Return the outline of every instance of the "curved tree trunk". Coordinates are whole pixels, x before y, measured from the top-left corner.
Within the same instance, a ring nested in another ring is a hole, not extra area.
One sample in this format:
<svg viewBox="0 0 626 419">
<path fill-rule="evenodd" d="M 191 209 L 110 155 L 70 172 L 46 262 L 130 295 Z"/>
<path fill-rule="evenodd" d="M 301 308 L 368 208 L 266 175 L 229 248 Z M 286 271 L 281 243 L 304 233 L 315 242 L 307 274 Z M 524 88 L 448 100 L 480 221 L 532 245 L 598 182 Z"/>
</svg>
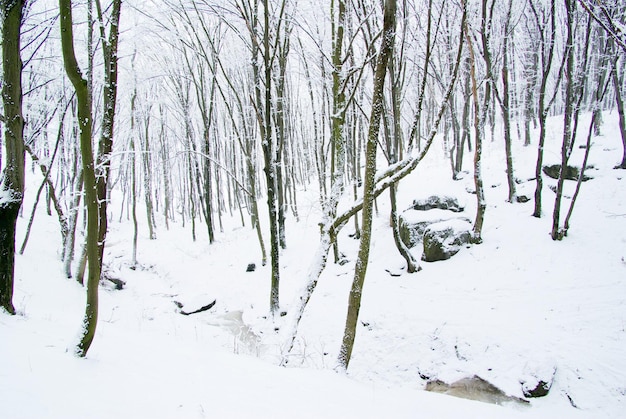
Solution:
<svg viewBox="0 0 626 419">
<path fill-rule="evenodd" d="M 73 43 L 72 12 L 71 0 L 59 0 L 61 39 L 64 64 L 67 75 L 75 89 L 78 103 L 78 117 L 80 133 L 80 143 L 85 191 L 85 201 L 87 208 L 87 236 L 86 245 L 89 270 L 87 285 L 87 299 L 85 315 L 81 337 L 76 349 L 76 354 L 81 357 L 85 357 L 94 337 L 97 323 L 98 311 L 98 288 L 101 268 L 98 244 L 99 219 L 92 142 L 92 125 L 91 104 L 89 98 L 87 82 L 83 76 L 76 60 Z"/>
</svg>

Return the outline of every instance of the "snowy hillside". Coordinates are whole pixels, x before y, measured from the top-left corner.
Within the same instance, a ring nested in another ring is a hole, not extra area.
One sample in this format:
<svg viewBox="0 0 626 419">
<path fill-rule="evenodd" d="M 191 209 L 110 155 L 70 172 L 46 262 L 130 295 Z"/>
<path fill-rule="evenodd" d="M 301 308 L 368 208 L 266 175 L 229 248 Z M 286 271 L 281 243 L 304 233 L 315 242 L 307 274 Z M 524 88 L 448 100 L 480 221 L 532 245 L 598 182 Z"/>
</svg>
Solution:
<svg viewBox="0 0 626 419">
<path fill-rule="evenodd" d="M 193 243 L 189 227 L 172 222 L 168 231 L 157 218 L 157 240 L 149 240 L 146 226 L 140 227 L 137 270 L 131 269 L 132 225 L 113 197 L 105 260 L 111 274 L 127 282 L 123 291 L 101 286 L 98 330 L 87 359 L 77 359 L 72 353 L 84 310 L 84 289 L 72 280 L 65 279 L 59 258 L 60 238 L 57 221 L 40 206 L 25 254 L 16 258 L 15 316 L 0 315 L 0 416 L 8 418 L 332 418 L 619 418 L 626 413 L 626 171 L 612 169 L 622 155 L 615 114 L 606 113 L 602 136 L 593 139 L 588 173 L 593 179 L 583 184 L 567 238 L 557 243 L 549 237 L 554 192 L 544 187 L 544 218 L 531 218 L 533 203 L 508 204 L 503 143 L 485 143 L 484 174 L 488 206 L 482 244 L 464 248 L 449 261 L 422 264 L 422 272 L 407 275 L 391 236 L 387 193 L 378 199 L 369 269 L 367 275 L 352 362 L 346 375 L 333 371 L 341 340 L 358 242 L 348 236 L 352 227 L 346 226 L 339 239 L 348 264 L 327 266 L 301 323 L 288 368 L 277 366 L 281 358 L 283 318 L 268 321 L 270 267 L 262 267 L 255 232 L 235 214 L 211 246 L 201 234 Z M 300 221 L 288 218 L 287 247 L 282 256 L 281 307 L 288 312 L 302 284 L 317 245 L 320 211 L 314 186 L 300 194 Z M 443 193 L 455 196 L 466 203 L 465 216 L 473 220 L 475 208 L 471 173 L 454 183 L 439 142 L 428 157 L 400 187 L 399 208 L 408 208 L 413 199 Z M 537 376 L 555 376 L 549 394 L 528 403 L 499 406 L 423 391 L 427 378 L 450 383 L 475 374 L 512 396 L 523 397 L 521 382 Z M 523 181 L 533 177 L 537 146 L 514 149 L 516 177 Z M 559 163 L 560 119 L 551 120 L 545 163 Z M 18 220 L 18 247 L 23 237 L 34 195 L 27 192 L 23 217 Z M 183 316 L 178 305 L 191 309 L 215 300 L 216 304 L 206 312 Z M 520 182 L 518 192 L 533 197 L 534 181 Z M 40 173 L 28 175 L 28 191 L 37 190 Z M 581 163 L 583 150 L 576 148 L 571 163 Z M 256 263 L 255 272 L 245 272 L 249 263 Z"/>
</svg>

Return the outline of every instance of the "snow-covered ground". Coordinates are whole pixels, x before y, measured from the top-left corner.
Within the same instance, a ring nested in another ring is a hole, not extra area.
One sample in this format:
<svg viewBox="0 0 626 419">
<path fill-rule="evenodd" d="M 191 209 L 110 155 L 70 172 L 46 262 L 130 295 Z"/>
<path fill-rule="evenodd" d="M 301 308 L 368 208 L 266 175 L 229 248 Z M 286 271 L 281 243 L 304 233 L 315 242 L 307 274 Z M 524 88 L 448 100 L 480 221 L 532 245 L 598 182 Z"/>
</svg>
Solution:
<svg viewBox="0 0 626 419">
<path fill-rule="evenodd" d="M 283 342 L 281 317 L 274 324 L 266 318 L 269 302 L 269 266 L 261 266 L 258 242 L 248 220 L 243 227 L 238 216 L 224 220 L 224 231 L 214 245 L 208 245 L 202 224 L 197 226 L 199 240 L 192 242 L 190 224 L 171 223 L 168 231 L 158 214 L 158 240 L 149 240 L 146 225 L 141 224 L 137 270 L 131 270 L 132 223 L 123 217 L 114 196 L 105 262 L 127 285 L 120 292 L 103 285 L 100 294 L 100 314 L 97 335 L 86 359 L 77 359 L 72 353 L 84 310 L 84 288 L 64 277 L 59 259 L 60 237 L 57 221 L 39 210 L 25 255 L 17 257 L 14 301 L 19 316 L 0 315 L 0 417 L 13 418 L 384 418 L 625 417 L 626 407 L 626 171 L 611 169 L 620 160 L 622 149 L 616 126 L 617 115 L 605 113 L 604 135 L 592 140 L 590 181 L 583 184 L 567 237 L 559 243 L 550 239 L 554 193 L 544 185 L 544 218 L 532 218 L 533 202 L 508 205 L 503 142 L 485 143 L 484 176 L 488 203 L 482 244 L 463 249 L 448 262 L 422 263 L 422 272 L 406 275 L 390 234 L 388 194 L 379 197 L 370 259 L 353 357 L 346 375 L 332 370 L 341 341 L 358 242 L 348 237 L 352 225 L 344 227 L 339 244 L 350 263 L 327 267 L 304 315 L 288 368 L 278 367 Z M 317 245 L 320 214 L 315 184 L 298 195 L 299 223 L 290 215 L 287 227 L 287 248 L 281 255 L 281 307 L 287 311 L 303 283 Z M 464 163 L 469 172 L 462 181 L 453 182 L 440 144 L 401 186 L 399 208 L 408 208 L 413 199 L 438 192 L 456 196 L 467 204 L 464 216 L 473 219 L 475 206 L 470 154 Z M 476 374 L 511 395 L 521 397 L 523 380 L 555 373 L 550 393 L 525 405 L 498 406 L 424 391 L 425 377 L 450 382 Z M 533 177 L 537 146 L 515 146 L 515 175 L 522 181 Z M 558 163 L 561 133 L 559 117 L 551 121 L 545 163 Z M 29 194 L 18 227 L 18 247 L 22 239 L 39 175 L 29 175 Z M 209 311 L 184 317 L 175 302 L 186 304 L 185 309 L 213 301 L 217 302 Z M 519 183 L 518 192 L 533 197 L 534 181 Z M 583 150 L 576 148 L 570 163 L 580 165 Z M 256 272 L 245 272 L 248 263 L 256 263 Z"/>
</svg>

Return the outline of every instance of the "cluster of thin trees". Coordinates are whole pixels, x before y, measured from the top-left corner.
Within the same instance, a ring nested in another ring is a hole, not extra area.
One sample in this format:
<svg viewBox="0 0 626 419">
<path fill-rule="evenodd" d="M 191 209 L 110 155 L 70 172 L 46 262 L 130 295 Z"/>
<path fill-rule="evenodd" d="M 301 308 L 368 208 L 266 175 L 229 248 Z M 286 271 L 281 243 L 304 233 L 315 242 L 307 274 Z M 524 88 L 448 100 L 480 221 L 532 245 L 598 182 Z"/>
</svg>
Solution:
<svg viewBox="0 0 626 419">
<path fill-rule="evenodd" d="M 84 333 L 76 353 L 85 356 L 97 325 L 97 287 L 102 278 L 108 221 L 118 217 L 134 220 L 132 266 L 136 266 L 139 217 L 144 218 L 150 239 L 157 239 L 157 218 L 166 229 L 172 221 L 189 225 L 193 239 L 213 241 L 224 232 L 223 218 L 235 216 L 256 231 L 261 259 L 271 265 L 270 313 L 280 313 L 280 254 L 288 245 L 285 218 L 298 218 L 298 192 L 314 184 L 324 216 L 320 222 L 320 243 L 299 299 L 288 311 L 284 363 L 288 362 L 300 319 L 331 253 L 336 263 L 343 258 L 337 233 L 350 222 L 360 243 L 338 364 L 346 369 L 351 356 L 368 258 L 374 201 L 387 191 L 391 204 L 391 224 L 397 248 L 406 261 L 408 273 L 419 270 L 419 263 L 399 239 L 396 186 L 418 166 L 436 140 L 444 143 L 454 180 L 463 171 L 473 172 L 477 203 L 473 240 L 479 244 L 486 207 L 480 170 L 483 141 L 500 141 L 505 152 L 509 203 L 518 202 L 513 151 L 515 141 L 537 149 L 536 184 L 533 216 L 543 216 L 542 173 L 547 117 L 563 114 L 561 174 L 554 203 L 552 237 L 556 240 L 565 237 L 594 135 L 601 133 L 603 111 L 617 107 L 624 153 L 616 168 L 626 169 L 626 121 L 624 117 L 626 58 L 626 5 L 617 0 L 507 0 L 410 1 L 334 0 L 322 3 L 300 0 L 164 0 L 157 2 L 110 0 L 58 0 L 2 0 L 2 138 L 0 206 L 0 304 L 8 313 L 16 313 L 12 302 L 15 241 L 25 250 L 28 238 L 14 237 L 20 209 L 32 225 L 36 209 L 23 207 L 26 152 L 43 180 L 34 200 L 59 218 L 64 273 L 82 282 L 86 272 L 87 301 Z M 582 166 L 577 191 L 562 220 L 564 170 L 570 163 Z M 592 112 L 583 162 L 570 162 L 582 112 Z M 113 214 L 107 204 L 113 199 L 120 200 L 120 214 Z"/>
</svg>

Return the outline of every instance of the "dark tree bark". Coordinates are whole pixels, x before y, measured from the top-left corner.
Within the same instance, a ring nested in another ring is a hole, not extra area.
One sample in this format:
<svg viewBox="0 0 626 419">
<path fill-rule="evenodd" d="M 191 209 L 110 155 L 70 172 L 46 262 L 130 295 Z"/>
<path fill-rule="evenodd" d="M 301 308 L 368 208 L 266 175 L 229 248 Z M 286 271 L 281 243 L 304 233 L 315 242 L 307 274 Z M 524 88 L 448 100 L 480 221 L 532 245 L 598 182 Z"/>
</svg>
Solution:
<svg viewBox="0 0 626 419">
<path fill-rule="evenodd" d="M 3 0 L 1 4 L 2 34 L 2 58 L 3 62 L 2 89 L 2 95 L 4 110 L 5 165 L 4 171 L 0 179 L 0 306 L 10 314 L 15 314 L 15 309 L 13 303 L 15 251 L 15 235 L 17 218 L 23 201 L 24 187 L 24 165 L 25 155 L 23 139 L 24 121 L 22 110 L 22 62 L 20 54 L 20 40 L 22 19 L 25 2 L 21 0 Z"/>
<path fill-rule="evenodd" d="M 96 190 L 99 208 L 99 216 L 98 239 L 100 270 L 102 266 L 108 225 L 107 209 L 108 205 L 108 189 L 110 170 L 110 162 L 113 145 L 113 139 L 117 92 L 118 60 L 117 56 L 119 35 L 119 24 L 122 0 L 113 0 L 112 7 L 109 34 L 108 38 L 106 37 L 101 5 L 99 0 L 95 1 L 98 16 L 104 64 L 103 108 L 102 126 L 97 159 Z"/>
</svg>

